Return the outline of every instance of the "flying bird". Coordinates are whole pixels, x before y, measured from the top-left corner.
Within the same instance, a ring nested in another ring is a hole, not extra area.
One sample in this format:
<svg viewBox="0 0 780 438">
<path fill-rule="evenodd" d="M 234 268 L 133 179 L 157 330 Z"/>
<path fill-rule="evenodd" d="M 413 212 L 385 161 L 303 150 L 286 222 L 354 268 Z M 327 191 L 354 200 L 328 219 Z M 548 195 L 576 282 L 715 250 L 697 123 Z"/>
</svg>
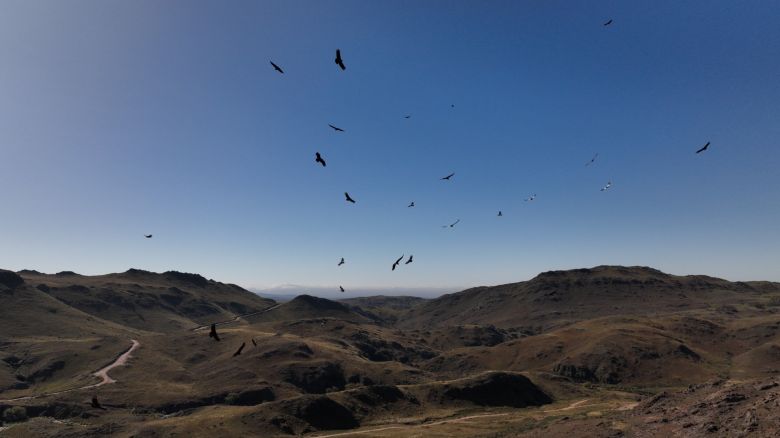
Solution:
<svg viewBox="0 0 780 438">
<path fill-rule="evenodd" d="M 341 57 L 340 49 L 338 49 L 336 50 L 336 54 L 335 63 L 343 70 L 347 69 L 346 68 Z"/>
<path fill-rule="evenodd" d="M 594 163 L 599 154 L 597 153 L 596 153 L 591 160 L 584 165 L 589 166 Z"/>
<path fill-rule="evenodd" d="M 409 115 L 404 116 L 405 119 L 408 119 L 412 116 Z"/>
<path fill-rule="evenodd" d="M 217 333 L 216 328 L 216 324 L 211 324 L 210 333 L 209 332 L 209 337 L 213 338 L 217 341 L 220 341 L 220 339 Z"/>
<path fill-rule="evenodd" d="M 238 349 L 233 355 L 233 357 L 235 357 L 241 354 L 242 350 L 245 348 L 246 344 L 245 342 L 242 342 L 241 346 Z"/>
<path fill-rule="evenodd" d="M 453 227 L 458 224 L 460 221 L 460 219 L 457 219 L 454 223 L 447 225 L 451 228 L 455 228 Z M 446 225 L 445 226 L 446 228 Z"/>
<path fill-rule="evenodd" d="M 345 292 L 345 289 L 341 286 L 339 286 L 340 290 L 340 292 L 343 292 L 341 293 Z"/>
<path fill-rule="evenodd" d="M 391 270 L 393 270 L 393 272 L 402 260 L 404 257 L 404 255 L 403 255 L 397 259 L 393 264 Z"/>
<path fill-rule="evenodd" d="M 356 201 L 350 197 L 350 195 L 346 192 L 344 192 L 345 197 L 347 202 L 350 202 L 354 204 Z"/>
<path fill-rule="evenodd" d="M 144 235 L 145 238 L 149 239 L 153 237 L 153 235 L 151 234 L 147 234 L 149 235 Z"/>
<path fill-rule="evenodd" d="M 345 259 L 342 257 L 340 260 L 340 261 L 337 266 L 341 266 L 341 265 L 345 264 Z"/>
<path fill-rule="evenodd" d="M 272 61 L 270 61 L 270 63 L 276 71 L 277 71 L 282 74 L 284 74 L 284 71 L 276 64 Z"/>
<path fill-rule="evenodd" d="M 408 208 L 411 207 L 415 207 L 415 204 L 413 200 L 408 206 Z"/>
<path fill-rule="evenodd" d="M 704 146 L 696 151 L 696 154 L 698 154 L 707 150 L 710 144 L 710 142 L 707 142 Z"/>
<path fill-rule="evenodd" d="M 257 345 L 256 341 L 252 338 L 251 340 L 253 344 L 253 346 L 257 347 Z"/>
<path fill-rule="evenodd" d="M 454 172 L 444 177 L 440 178 L 442 180 L 450 180 L 455 174 Z"/>
<path fill-rule="evenodd" d="M 613 19 L 609 19 L 607 22 L 603 23 L 603 27 L 604 25 L 605 27 L 611 25 L 613 23 Z"/>
<path fill-rule="evenodd" d="M 337 127 L 331 124 L 328 124 L 328 126 L 332 128 L 334 131 L 339 132 L 344 132 L 344 129 Z"/>
<path fill-rule="evenodd" d="M 609 181 L 605 186 L 600 189 L 600 191 L 607 191 L 612 185 L 611 181 Z"/>
<path fill-rule="evenodd" d="M 410 255 L 409 259 L 405 262 L 405 264 L 409 264 L 413 262 L 413 255 Z"/>
<path fill-rule="evenodd" d="M 528 202 L 529 201 L 534 201 L 537 195 L 535 194 L 531 195 L 528 199 L 527 197 L 524 201 Z"/>
<path fill-rule="evenodd" d="M 321 156 L 319 152 L 316 152 L 316 155 L 315 162 L 319 163 L 324 167 L 326 167 L 326 163 L 324 159 Z"/>
<path fill-rule="evenodd" d="M 498 215 L 496 216 L 501 217 L 503 216 L 502 211 L 498 211 Z"/>
<path fill-rule="evenodd" d="M 451 104 L 451 108 L 454 108 L 456 106 L 453 104 Z"/>
</svg>

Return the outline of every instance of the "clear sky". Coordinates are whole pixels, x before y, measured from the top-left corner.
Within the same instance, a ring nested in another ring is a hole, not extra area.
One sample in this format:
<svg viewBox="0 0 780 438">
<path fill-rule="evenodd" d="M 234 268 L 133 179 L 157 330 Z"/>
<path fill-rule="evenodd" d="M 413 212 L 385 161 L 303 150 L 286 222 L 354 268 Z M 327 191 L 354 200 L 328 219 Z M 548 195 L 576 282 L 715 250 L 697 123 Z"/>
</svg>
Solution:
<svg viewBox="0 0 780 438">
<path fill-rule="evenodd" d="M 197 272 L 214 279 L 259 288 L 290 284 L 333 288 L 455 288 L 525 280 L 541 271 L 608 264 L 649 265 L 676 274 L 703 273 L 735 280 L 780 280 L 780 5 L 777 1 L 383 1 L 25 1 L 0 2 L 0 268 L 99 274 L 135 268 Z M 414 254 L 414 262 L 391 273 L 390 265 L 400 255 Z M 347 69 L 342 72 L 332 60 L 340 47 Z M 313 162 L 318 150 L 329 163 L 326 169 Z M 282 76 L 272 69 L 270 59 L 286 70 Z M 693 154 L 709 140 L 709 151 Z M 358 201 L 346 204 L 344 190 Z M 453 229 L 440 226 L 461 219 Z M 329 123 L 347 130 L 333 133 Z M 451 182 L 438 180 L 455 171 Z M 598 152 L 593 166 L 584 164 Z"/>
</svg>

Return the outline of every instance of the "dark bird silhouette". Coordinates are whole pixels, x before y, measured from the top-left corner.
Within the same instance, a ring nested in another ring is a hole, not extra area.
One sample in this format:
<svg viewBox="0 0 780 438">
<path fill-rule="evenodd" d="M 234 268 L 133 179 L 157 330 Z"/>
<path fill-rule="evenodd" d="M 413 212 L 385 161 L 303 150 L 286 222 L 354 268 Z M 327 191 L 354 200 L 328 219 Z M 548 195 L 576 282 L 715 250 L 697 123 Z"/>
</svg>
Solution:
<svg viewBox="0 0 780 438">
<path fill-rule="evenodd" d="M 444 177 L 440 178 L 442 180 L 450 180 L 455 174 L 454 172 Z"/>
<path fill-rule="evenodd" d="M 324 159 L 321 156 L 319 152 L 316 152 L 316 155 L 315 162 L 319 163 L 324 167 L 326 167 L 326 163 Z"/>
<path fill-rule="evenodd" d="M 591 160 L 586 163 L 586 166 L 588 166 L 594 163 L 599 154 L 597 153 L 596 153 Z"/>
<path fill-rule="evenodd" d="M 603 23 L 603 26 L 608 26 L 612 24 L 613 23 L 613 19 L 609 19 L 607 22 Z"/>
<path fill-rule="evenodd" d="M 605 186 L 600 189 L 600 191 L 607 191 L 612 185 L 611 181 L 609 181 Z"/>
<path fill-rule="evenodd" d="M 350 202 L 354 204 L 356 201 L 350 197 L 350 196 L 346 191 L 344 194 L 347 202 Z"/>
<path fill-rule="evenodd" d="M 453 104 L 451 104 L 451 108 L 454 108 L 456 106 Z"/>
<path fill-rule="evenodd" d="M 341 265 L 345 264 L 345 259 L 342 257 L 340 260 L 340 261 L 337 266 L 341 266 Z"/>
<path fill-rule="evenodd" d="M 331 124 L 328 124 L 328 126 L 332 128 L 334 131 L 339 132 L 344 132 L 344 129 L 337 127 Z"/>
<path fill-rule="evenodd" d="M 105 408 L 100 404 L 96 395 L 93 395 L 91 402 L 91 406 L 94 408 L 101 409 L 105 410 Z"/>
<path fill-rule="evenodd" d="M 346 68 L 341 57 L 340 49 L 338 49 L 336 50 L 336 54 L 335 63 L 343 70 L 347 69 Z"/>
<path fill-rule="evenodd" d="M 498 215 L 496 216 L 501 217 L 503 216 L 502 211 L 498 211 Z"/>
<path fill-rule="evenodd" d="M 241 354 L 243 349 L 245 348 L 246 344 L 245 342 L 242 342 L 241 346 L 238 349 L 233 355 L 233 357 L 235 357 Z"/>
<path fill-rule="evenodd" d="M 449 225 L 450 228 L 454 228 L 454 226 L 458 224 L 460 221 L 460 219 L 457 219 L 455 222 Z"/>
<path fill-rule="evenodd" d="M 408 206 L 409 207 L 415 207 L 415 204 L 413 200 Z"/>
<path fill-rule="evenodd" d="M 345 289 L 341 286 L 339 286 L 340 290 L 340 292 L 343 292 L 341 293 L 345 292 Z"/>
<path fill-rule="evenodd" d="M 209 332 L 209 337 L 213 338 L 217 341 L 220 341 L 220 339 L 217 333 L 216 328 L 216 324 L 211 324 L 210 333 Z"/>
<path fill-rule="evenodd" d="M 151 234 L 147 234 L 149 235 L 144 235 L 145 238 L 149 239 L 153 237 L 153 235 Z"/>
<path fill-rule="evenodd" d="M 413 255 L 410 255 L 409 259 L 405 262 L 405 264 L 409 264 L 413 262 Z"/>
<path fill-rule="evenodd" d="M 707 150 L 710 144 L 710 142 L 707 142 L 704 146 L 696 151 L 696 154 L 698 154 Z"/>
<path fill-rule="evenodd" d="M 404 116 L 405 119 L 408 119 L 412 116 L 409 115 Z"/>
<path fill-rule="evenodd" d="M 257 343 L 256 342 L 253 338 L 251 339 L 253 346 L 257 347 Z"/>
<path fill-rule="evenodd" d="M 391 270 L 393 270 L 393 272 L 402 260 L 404 257 L 404 255 L 403 255 L 397 259 L 393 264 Z"/>
<path fill-rule="evenodd" d="M 525 199 L 526 202 L 533 201 L 534 201 L 537 195 L 535 194 L 532 195 L 528 198 Z"/>
<path fill-rule="evenodd" d="M 269 61 L 271 65 L 272 65 L 275 70 L 282 74 L 284 74 L 284 71 L 276 64 L 272 61 Z"/>
</svg>

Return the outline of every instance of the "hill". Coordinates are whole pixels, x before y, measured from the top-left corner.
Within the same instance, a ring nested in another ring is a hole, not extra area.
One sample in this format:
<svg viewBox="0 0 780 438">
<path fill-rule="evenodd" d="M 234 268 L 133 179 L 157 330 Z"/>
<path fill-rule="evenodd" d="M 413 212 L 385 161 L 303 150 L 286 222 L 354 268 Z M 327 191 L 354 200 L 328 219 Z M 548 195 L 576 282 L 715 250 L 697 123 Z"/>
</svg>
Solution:
<svg viewBox="0 0 780 438">
<path fill-rule="evenodd" d="M 276 304 L 271 300 L 262 298 L 238 286 L 209 280 L 199 275 L 170 271 L 160 274 L 131 268 L 127 272 L 95 276 L 84 276 L 69 272 L 48 275 L 30 271 L 21 271 L 20 275 L 26 283 L 67 305 L 82 312 L 129 327 L 149 331 L 167 331 L 185 328 L 192 328 L 212 322 L 231 319 L 239 315 L 260 311 Z"/>
<path fill-rule="evenodd" d="M 0 271 L 0 413 L 15 434 L 37 436 L 241 436 L 246 434 L 324 436 L 346 429 L 368 436 L 609 436 L 651 433 L 703 434 L 718 431 L 776 431 L 761 397 L 777 398 L 772 380 L 780 368 L 780 284 L 764 282 L 732 282 L 707 276 L 675 276 L 645 267 L 600 266 L 596 268 L 545 272 L 526 282 L 475 288 L 430 300 L 411 297 L 364 297 L 337 301 L 302 295 L 279 305 L 235 286 L 180 272 L 154 273 L 136 270 L 100 276 L 82 276 L 70 271 L 49 275 L 33 271 Z M 127 351 L 133 341 L 137 344 L 124 365 L 109 370 L 113 382 L 101 385 L 93 374 Z M 216 321 L 219 341 L 208 336 L 210 323 Z M 92 395 L 98 396 L 103 408 L 91 407 Z M 709 425 L 688 424 L 688 415 Z M 21 422 L 20 412 L 32 419 Z"/>
<path fill-rule="evenodd" d="M 764 302 L 763 294 L 780 292 L 780 284 L 733 282 L 705 276 L 673 276 L 651 268 L 642 267 L 599 266 L 589 269 L 545 272 L 528 281 L 489 287 L 478 287 L 430 300 L 410 309 L 399 321 L 398 326 L 405 329 L 419 329 L 466 324 L 493 325 L 504 328 L 511 328 L 530 333 L 541 333 L 551 329 L 587 319 L 610 315 L 644 315 L 732 305 L 739 303 L 747 304 Z"/>
</svg>

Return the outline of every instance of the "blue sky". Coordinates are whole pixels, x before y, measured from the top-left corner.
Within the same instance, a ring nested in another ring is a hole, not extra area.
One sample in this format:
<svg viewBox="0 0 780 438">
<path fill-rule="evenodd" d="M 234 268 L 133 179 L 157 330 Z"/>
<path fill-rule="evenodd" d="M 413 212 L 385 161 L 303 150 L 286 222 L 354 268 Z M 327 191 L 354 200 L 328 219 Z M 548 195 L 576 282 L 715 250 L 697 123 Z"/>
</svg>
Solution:
<svg viewBox="0 0 780 438">
<path fill-rule="evenodd" d="M 269 2 L 135 1 L 3 2 L 0 11 L 0 181 L 4 193 L 0 219 L 0 266 L 11 269 L 70 270 L 93 275 L 135 267 L 158 271 L 177 269 L 257 289 L 289 284 L 331 288 L 457 288 L 525 280 L 541 271 L 607 264 L 648 265 L 676 274 L 703 273 L 736 280 L 761 279 L 780 281 L 780 80 L 780 4 L 771 0 L 742 3 L 709 0 L 636 2 L 552 1 L 473 2 L 461 1 L 287 1 Z M 415 262 L 391 273 L 390 264 L 402 254 L 414 254 Z M 348 70 L 343 72 L 333 63 L 335 49 L 340 47 Z M 313 162 L 317 150 L 328 160 L 324 170 Z M 709 140 L 710 150 L 697 156 L 693 152 Z M 343 201 L 344 190 L 358 201 L 354 206 Z M 273 71 L 269 59 L 283 67 L 284 76 Z M 598 191 L 609 179 L 615 185 L 607 192 Z M 333 133 L 328 123 L 345 128 L 345 133 Z M 584 165 L 596 152 L 599 156 L 594 166 Z M 461 218 L 454 230 L 440 227 Z M 534 192 L 539 196 L 530 204 L 522 200 Z M 450 183 L 437 179 L 455 171 Z"/>
</svg>

